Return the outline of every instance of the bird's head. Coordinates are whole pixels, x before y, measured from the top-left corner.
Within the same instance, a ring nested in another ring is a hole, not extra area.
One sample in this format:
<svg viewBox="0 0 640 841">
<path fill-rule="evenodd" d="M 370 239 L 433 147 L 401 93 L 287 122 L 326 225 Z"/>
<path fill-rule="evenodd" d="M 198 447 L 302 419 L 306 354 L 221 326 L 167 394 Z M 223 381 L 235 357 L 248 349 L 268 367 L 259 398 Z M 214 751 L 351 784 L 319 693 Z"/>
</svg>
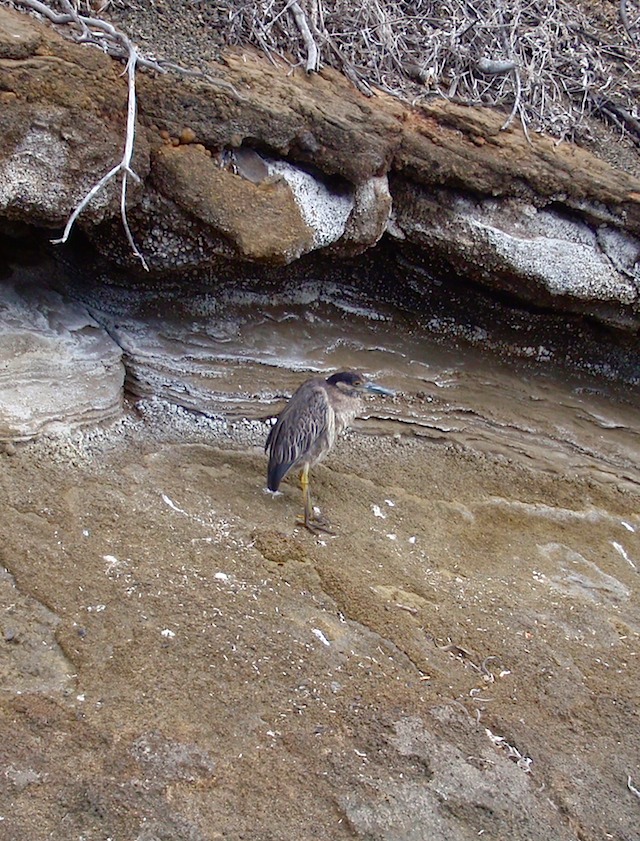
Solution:
<svg viewBox="0 0 640 841">
<path fill-rule="evenodd" d="M 360 393 L 365 392 L 393 396 L 395 393 L 391 390 L 368 380 L 360 371 L 349 370 L 336 373 L 327 378 L 327 383 L 336 387 L 342 391 L 350 395 L 355 396 Z"/>
</svg>

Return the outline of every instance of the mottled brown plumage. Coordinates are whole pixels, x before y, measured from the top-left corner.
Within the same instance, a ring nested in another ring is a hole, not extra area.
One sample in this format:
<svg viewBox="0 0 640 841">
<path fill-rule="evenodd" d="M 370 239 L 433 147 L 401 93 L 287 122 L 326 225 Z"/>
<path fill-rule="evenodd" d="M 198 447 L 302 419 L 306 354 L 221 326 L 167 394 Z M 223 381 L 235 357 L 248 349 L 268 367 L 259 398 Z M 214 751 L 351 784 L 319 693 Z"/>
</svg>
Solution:
<svg viewBox="0 0 640 841">
<path fill-rule="evenodd" d="M 304 518 L 300 523 L 313 532 L 330 530 L 313 516 L 308 479 L 309 469 L 323 459 L 333 446 L 338 436 L 352 423 L 362 406 L 361 394 L 365 391 L 384 394 L 393 394 L 389 390 L 367 381 L 361 373 L 356 371 L 345 371 L 333 375 L 328 378 L 315 377 L 303 383 L 293 395 L 278 417 L 267 438 L 265 449 L 269 454 L 267 477 L 268 488 L 272 491 L 277 491 L 283 478 L 293 469 L 301 469 L 301 482 L 304 498 Z"/>
</svg>

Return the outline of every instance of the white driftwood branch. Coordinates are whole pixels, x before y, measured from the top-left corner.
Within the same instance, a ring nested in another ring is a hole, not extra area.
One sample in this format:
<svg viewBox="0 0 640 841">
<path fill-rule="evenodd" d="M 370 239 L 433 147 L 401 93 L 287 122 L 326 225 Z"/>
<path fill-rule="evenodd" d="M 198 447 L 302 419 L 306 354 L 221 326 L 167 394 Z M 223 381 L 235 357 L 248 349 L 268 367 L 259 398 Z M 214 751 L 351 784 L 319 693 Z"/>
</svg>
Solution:
<svg viewBox="0 0 640 841">
<path fill-rule="evenodd" d="M 501 127 L 501 132 L 509 128 L 520 106 L 521 92 L 521 86 L 520 77 L 517 68 L 512 71 L 511 70 L 515 85 L 515 93 L 514 102 L 511 113 L 505 122 Z"/>
<path fill-rule="evenodd" d="M 120 167 L 122 172 L 121 207 L 121 216 L 124 229 L 132 251 L 147 271 L 150 269 L 144 257 L 135 244 L 128 222 L 126 211 L 126 199 L 127 179 L 129 175 L 136 180 L 140 180 L 136 173 L 131 169 L 130 164 L 133 153 L 135 134 L 136 113 L 135 80 L 136 65 L 138 56 L 135 48 L 133 48 L 127 66 L 129 94 L 128 98 L 127 123 L 125 146 L 123 157 Z"/>
<path fill-rule="evenodd" d="M 288 7 L 291 11 L 306 47 L 307 53 L 306 72 L 310 73 L 318 70 L 319 64 L 319 55 L 317 46 L 311 32 L 305 13 L 298 2 L 290 2 Z"/>
<path fill-rule="evenodd" d="M 66 243 L 77 218 L 91 201 L 113 178 L 122 173 L 120 209 L 124 230 L 132 251 L 147 271 L 149 267 L 144 257 L 135 244 L 126 213 L 126 201 L 127 183 L 129 175 L 139 183 L 140 179 L 131 167 L 135 139 L 136 111 L 135 75 L 137 66 L 141 60 L 134 45 L 127 36 L 117 30 L 109 23 L 101 20 L 80 15 L 68 0 L 59 0 L 66 12 L 58 14 L 40 0 L 15 0 L 18 4 L 38 12 L 56 24 L 74 24 L 80 28 L 81 34 L 79 41 L 120 48 L 127 59 L 128 93 L 127 120 L 124 150 L 121 161 L 96 182 L 79 203 L 68 218 L 62 237 L 51 241 L 55 244 Z M 163 72 L 161 68 L 153 67 Z"/>
<path fill-rule="evenodd" d="M 128 99 L 126 132 L 124 149 L 121 161 L 102 177 L 88 192 L 69 216 L 62 238 L 51 241 L 55 243 L 65 243 L 78 217 L 97 193 L 120 173 L 122 174 L 120 207 L 122 221 L 126 236 L 133 253 L 140 261 L 144 268 L 148 271 L 148 264 L 136 245 L 128 221 L 126 209 L 126 195 L 129 176 L 139 183 L 140 179 L 131 167 L 135 138 L 137 105 L 136 100 L 135 76 L 138 66 L 164 74 L 170 69 L 188 76 L 197 77 L 206 82 L 226 89 L 237 99 L 243 99 L 231 84 L 206 74 L 188 70 L 172 63 L 155 61 L 142 56 L 129 38 L 110 23 L 99 18 L 82 15 L 70 0 L 58 0 L 64 12 L 56 12 L 42 0 L 13 0 L 13 4 L 32 10 L 58 25 L 71 24 L 80 30 L 75 39 L 80 43 L 87 43 L 100 46 L 111 56 L 126 60 L 126 71 L 128 78 Z"/>
<path fill-rule="evenodd" d="M 133 153 L 135 137 L 136 109 L 135 75 L 138 56 L 135 47 L 130 44 L 130 53 L 126 70 L 128 77 L 128 100 L 126 133 L 124 151 L 121 161 L 108 172 L 93 186 L 76 207 L 68 219 L 62 238 L 51 240 L 55 244 L 66 242 L 78 217 L 97 193 L 113 178 L 122 172 L 121 195 L 121 216 L 128 242 L 134 255 L 138 258 L 145 269 L 149 270 L 148 264 L 136 245 L 128 222 L 126 210 L 126 202 L 127 180 L 130 176 L 139 183 L 140 179 L 130 166 Z"/>
</svg>

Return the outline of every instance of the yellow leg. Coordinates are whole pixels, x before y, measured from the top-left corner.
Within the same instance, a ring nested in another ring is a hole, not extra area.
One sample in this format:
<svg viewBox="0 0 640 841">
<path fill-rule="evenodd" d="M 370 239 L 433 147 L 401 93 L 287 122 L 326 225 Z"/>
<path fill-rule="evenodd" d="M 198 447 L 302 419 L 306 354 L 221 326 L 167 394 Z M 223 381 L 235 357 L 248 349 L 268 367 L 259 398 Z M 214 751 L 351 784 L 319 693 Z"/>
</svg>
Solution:
<svg viewBox="0 0 640 841">
<path fill-rule="evenodd" d="M 314 516 L 310 493 L 309 482 L 309 467 L 306 463 L 301 471 L 300 480 L 301 488 L 303 493 L 304 515 L 304 519 L 297 522 L 308 530 L 313 533 L 322 532 L 333 534 L 335 533 L 324 525 Z"/>
<path fill-rule="evenodd" d="M 304 516 L 304 523 L 305 527 L 310 528 L 313 513 L 312 508 L 309 485 L 309 467 L 306 463 L 301 471 L 300 482 L 303 494 Z"/>
</svg>

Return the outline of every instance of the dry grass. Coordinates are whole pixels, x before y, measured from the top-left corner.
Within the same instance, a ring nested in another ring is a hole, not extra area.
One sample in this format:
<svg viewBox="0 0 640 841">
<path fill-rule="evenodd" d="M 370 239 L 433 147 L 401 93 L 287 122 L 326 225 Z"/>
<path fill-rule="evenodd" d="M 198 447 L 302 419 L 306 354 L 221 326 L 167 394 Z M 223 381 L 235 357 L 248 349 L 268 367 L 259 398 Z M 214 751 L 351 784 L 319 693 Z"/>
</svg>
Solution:
<svg viewBox="0 0 640 841">
<path fill-rule="evenodd" d="M 502 109 L 506 125 L 517 118 L 526 131 L 546 132 L 560 139 L 589 140 L 589 126 L 594 116 L 604 118 L 640 142 L 640 0 L 450 0 L 446 3 L 433 0 L 181 0 L 186 9 L 206 8 L 218 41 L 231 45 L 253 44 L 268 55 L 311 70 L 323 65 L 335 67 L 345 73 L 366 95 L 378 88 L 417 105 L 434 97 Z M 56 10 L 98 17 L 110 7 L 155 8 L 149 0 L 7 0 L 19 6 L 45 5 Z M 140 66 L 158 66 L 138 54 Z M 177 69 L 163 61 L 161 69 Z"/>
<path fill-rule="evenodd" d="M 476 105 L 481 104 L 504 109 L 506 124 L 517 116 L 527 130 L 548 132 L 561 139 L 579 139 L 587 134 L 589 116 L 605 116 L 640 141 L 640 126 L 636 104 L 640 90 L 640 2 L 575 3 L 564 0 L 486 0 L 450 0 L 446 3 L 429 0 L 303 0 L 296 3 L 283 0 L 220 0 L 219 5 L 228 8 L 227 42 L 231 44 L 252 43 L 271 55 L 279 55 L 294 64 L 306 65 L 307 51 L 291 9 L 298 4 L 305 14 L 322 63 L 343 70 L 365 92 L 377 87 L 416 104 L 436 96 Z"/>
</svg>

